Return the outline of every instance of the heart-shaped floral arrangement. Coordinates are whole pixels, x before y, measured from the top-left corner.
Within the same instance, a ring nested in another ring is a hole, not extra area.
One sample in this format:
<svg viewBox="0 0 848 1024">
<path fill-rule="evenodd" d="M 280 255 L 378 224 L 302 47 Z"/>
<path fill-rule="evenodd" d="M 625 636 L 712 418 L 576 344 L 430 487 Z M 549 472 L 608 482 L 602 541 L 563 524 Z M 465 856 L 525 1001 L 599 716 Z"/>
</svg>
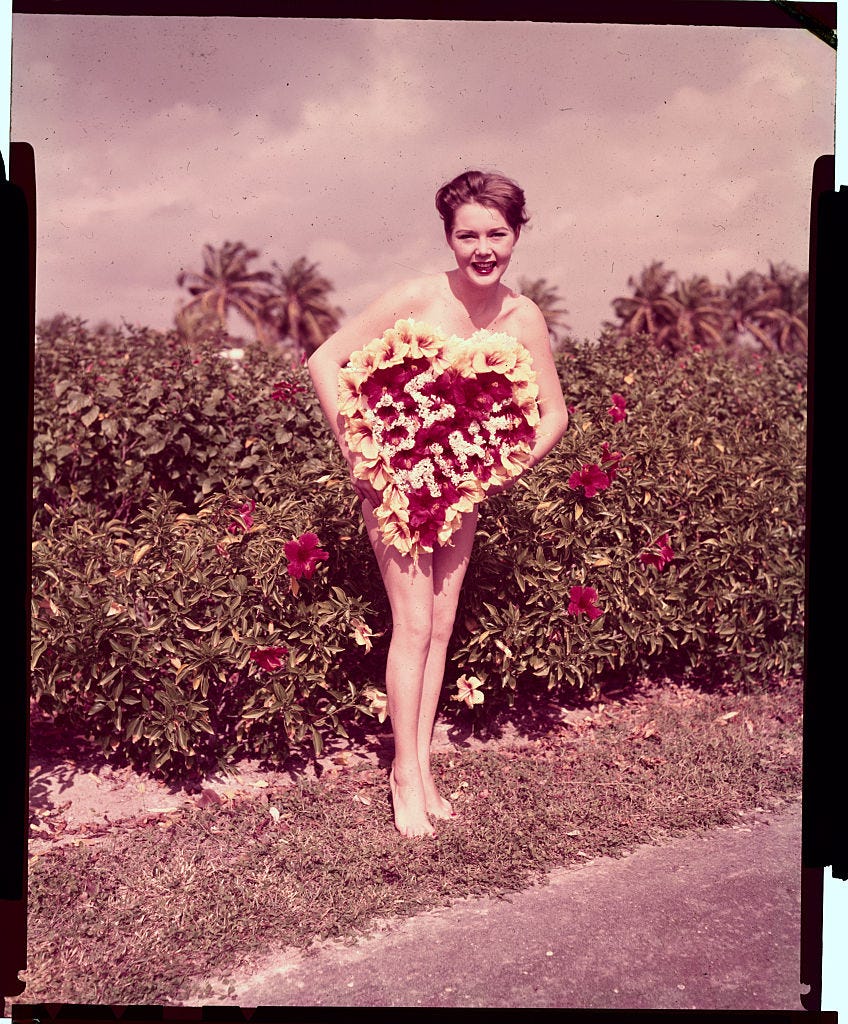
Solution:
<svg viewBox="0 0 848 1024">
<path fill-rule="evenodd" d="M 355 477 L 368 480 L 381 495 L 381 505 L 375 510 L 384 542 L 413 557 L 446 543 L 461 524 L 463 515 L 483 499 L 489 489 L 519 475 L 527 465 L 540 416 L 537 403 L 538 389 L 529 351 L 510 335 L 481 330 L 467 339 L 445 336 L 428 325 L 405 319 L 352 355 L 339 374 L 339 407 L 349 448 L 359 456 L 354 466 Z"/>
</svg>

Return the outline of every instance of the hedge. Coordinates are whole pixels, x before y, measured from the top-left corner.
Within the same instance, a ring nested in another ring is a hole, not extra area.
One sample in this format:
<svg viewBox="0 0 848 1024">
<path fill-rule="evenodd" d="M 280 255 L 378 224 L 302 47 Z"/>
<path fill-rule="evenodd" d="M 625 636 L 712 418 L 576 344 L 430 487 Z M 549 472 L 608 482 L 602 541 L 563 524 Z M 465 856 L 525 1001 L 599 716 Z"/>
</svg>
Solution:
<svg viewBox="0 0 848 1024">
<path fill-rule="evenodd" d="M 327 738 L 383 709 L 382 675 L 390 632 L 388 606 L 347 476 L 303 366 L 284 363 L 271 351 L 251 346 L 238 361 L 221 353 L 233 343 L 223 335 L 191 348 L 174 335 L 130 327 L 92 332 L 80 321 L 59 319 L 40 331 L 35 360 L 32 697 L 47 714 L 99 741 L 106 752 L 171 776 L 232 764 L 243 752 L 284 761 L 291 752 L 320 752 Z M 557 449 L 512 489 L 484 504 L 452 642 L 443 713 L 480 714 L 448 699 L 459 676 L 476 677 L 489 709 L 512 700 L 519 687 L 546 688 L 565 701 L 641 675 L 703 678 L 755 689 L 799 674 L 803 653 L 805 425 L 805 366 L 799 357 L 738 360 L 696 349 L 673 359 L 654 350 L 645 337 L 621 343 L 606 335 L 593 345 L 572 343 L 557 359 L 572 421 Z"/>
</svg>

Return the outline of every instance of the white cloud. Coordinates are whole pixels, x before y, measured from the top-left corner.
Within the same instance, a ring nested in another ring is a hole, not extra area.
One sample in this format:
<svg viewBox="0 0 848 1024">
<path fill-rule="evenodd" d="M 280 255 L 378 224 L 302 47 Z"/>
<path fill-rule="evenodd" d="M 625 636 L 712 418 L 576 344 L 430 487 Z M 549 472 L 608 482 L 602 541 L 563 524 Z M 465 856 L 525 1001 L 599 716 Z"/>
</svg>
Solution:
<svg viewBox="0 0 848 1024">
<path fill-rule="evenodd" d="M 559 286 L 578 333 L 592 334 L 631 275 L 655 258 L 684 273 L 738 271 L 776 259 L 805 263 L 809 184 L 815 157 L 831 149 L 833 58 L 826 45 L 802 32 L 504 23 L 262 21 L 235 19 L 197 25 L 171 18 L 168 33 L 142 19 L 117 36 L 120 25 L 67 20 L 63 34 L 49 15 L 22 19 L 13 92 L 14 137 L 34 142 L 39 193 L 39 316 L 58 310 L 168 323 L 178 294 L 173 281 L 180 267 L 197 268 L 203 243 L 239 239 L 283 263 L 306 253 L 337 286 L 339 302 L 351 313 L 401 277 L 450 265 L 432 195 L 445 178 L 471 165 L 500 169 L 524 185 L 533 218 L 516 251 L 513 276 L 544 277 Z"/>
</svg>

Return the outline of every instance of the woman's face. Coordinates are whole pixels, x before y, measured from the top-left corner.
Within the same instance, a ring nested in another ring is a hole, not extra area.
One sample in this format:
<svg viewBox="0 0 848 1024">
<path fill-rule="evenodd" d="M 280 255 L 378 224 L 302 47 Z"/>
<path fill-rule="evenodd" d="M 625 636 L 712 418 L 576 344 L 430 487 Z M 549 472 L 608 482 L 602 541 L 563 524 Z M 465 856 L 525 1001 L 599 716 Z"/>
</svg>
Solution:
<svg viewBox="0 0 848 1024">
<path fill-rule="evenodd" d="M 460 273 L 475 286 L 493 285 L 498 283 L 508 267 L 517 235 L 498 210 L 475 203 L 461 205 L 455 212 L 453 227 L 447 237 L 448 244 L 453 251 Z"/>
</svg>

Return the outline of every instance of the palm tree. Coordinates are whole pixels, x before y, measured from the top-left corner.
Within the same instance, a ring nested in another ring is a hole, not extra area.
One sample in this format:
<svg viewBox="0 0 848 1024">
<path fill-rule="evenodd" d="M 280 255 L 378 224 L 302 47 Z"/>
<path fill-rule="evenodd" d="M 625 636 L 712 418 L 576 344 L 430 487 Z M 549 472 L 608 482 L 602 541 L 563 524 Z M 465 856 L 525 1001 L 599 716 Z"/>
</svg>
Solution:
<svg viewBox="0 0 848 1024">
<path fill-rule="evenodd" d="M 786 265 L 770 263 L 768 276 L 756 271 L 749 271 L 733 282 L 729 275 L 725 292 L 733 321 L 737 345 L 742 344 L 746 336 L 752 338 L 766 351 L 792 352 L 806 350 L 808 342 L 807 314 L 808 310 L 808 275 L 801 273 Z"/>
<path fill-rule="evenodd" d="M 556 347 L 565 333 L 571 330 L 565 318 L 569 311 L 563 306 L 558 305 L 562 300 L 558 293 L 558 286 L 549 286 L 545 277 L 532 280 L 522 277 L 519 280 L 519 292 L 533 301 L 541 311 L 547 325 L 552 347 Z"/>
<path fill-rule="evenodd" d="M 603 326 L 619 336 L 634 336 L 641 333 L 649 334 L 657 347 L 668 347 L 681 311 L 678 300 L 667 288 L 675 276 L 674 271 L 666 270 L 662 261 L 655 261 L 643 269 L 638 279 L 632 276 L 628 278 L 628 285 L 633 291 L 633 295 L 614 299 L 611 304 L 619 323 L 605 322 Z"/>
<path fill-rule="evenodd" d="M 685 281 L 679 281 L 672 295 L 679 306 L 674 335 L 670 334 L 668 339 L 677 350 L 688 344 L 698 344 L 705 347 L 722 348 L 727 346 L 733 319 L 728 310 L 725 296 L 721 288 L 714 286 L 705 275 L 696 275 Z"/>
<path fill-rule="evenodd" d="M 289 339 L 306 357 L 315 351 L 339 326 L 344 310 L 331 304 L 328 297 L 333 288 L 332 283 L 318 272 L 318 263 L 311 263 L 304 257 L 299 257 L 286 269 L 274 262 L 273 292 L 265 303 L 265 318 L 273 325 L 280 341 Z"/>
<path fill-rule="evenodd" d="M 264 270 L 250 271 L 247 265 L 259 256 L 258 250 L 249 249 L 241 242 L 225 241 L 219 249 L 207 243 L 203 248 L 203 270 L 199 273 L 181 270 L 177 278 L 178 286 L 187 288 L 192 298 L 182 306 L 177 316 L 178 328 L 181 320 L 185 326 L 204 321 L 203 313 L 214 316 L 221 328 L 226 330 L 227 316 L 231 310 L 238 311 L 253 327 L 259 342 L 267 341 L 267 327 L 263 312 L 269 291 L 270 273 Z"/>
</svg>

